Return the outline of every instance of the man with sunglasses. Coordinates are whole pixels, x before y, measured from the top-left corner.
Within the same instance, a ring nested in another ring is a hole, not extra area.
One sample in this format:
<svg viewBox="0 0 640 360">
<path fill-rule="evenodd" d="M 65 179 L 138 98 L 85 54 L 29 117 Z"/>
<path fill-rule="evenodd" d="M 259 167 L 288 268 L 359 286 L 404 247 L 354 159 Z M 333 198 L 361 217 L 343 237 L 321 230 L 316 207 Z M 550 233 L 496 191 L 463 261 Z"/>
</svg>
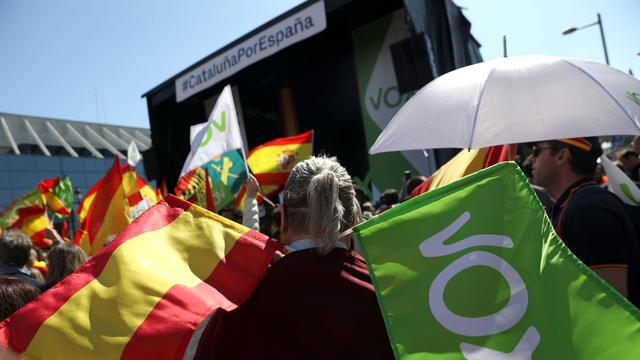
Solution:
<svg viewBox="0 0 640 360">
<path fill-rule="evenodd" d="M 599 187 L 593 179 L 598 157 L 603 153 L 597 137 L 552 140 L 539 142 L 532 147 L 534 158 L 532 169 L 534 183 L 547 189 L 555 200 L 551 218 L 555 230 L 569 248 L 576 256 L 634 304 L 640 307 L 640 247 L 637 228 L 632 217 L 620 199 L 615 195 Z"/>
</svg>

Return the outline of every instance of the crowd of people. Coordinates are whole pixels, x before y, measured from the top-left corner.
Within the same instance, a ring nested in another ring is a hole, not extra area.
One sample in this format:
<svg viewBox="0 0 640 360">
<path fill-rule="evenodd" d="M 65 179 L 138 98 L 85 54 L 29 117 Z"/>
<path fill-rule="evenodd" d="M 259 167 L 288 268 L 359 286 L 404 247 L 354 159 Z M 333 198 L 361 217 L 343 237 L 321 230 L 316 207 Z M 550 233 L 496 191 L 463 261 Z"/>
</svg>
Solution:
<svg viewBox="0 0 640 360">
<path fill-rule="evenodd" d="M 67 242 L 57 242 L 51 247 L 45 250 L 33 247 L 31 239 L 20 231 L 10 230 L 3 232 L 0 236 L 0 321 L 1 321 L 76 270 L 88 259 L 85 253 L 75 244 Z"/>
<path fill-rule="evenodd" d="M 257 206 L 259 185 L 253 176 L 249 178 L 243 212 L 230 208 L 223 209 L 220 214 L 279 240 L 285 245 L 286 255 L 279 255 L 247 302 L 206 327 L 197 354 L 198 358 L 242 358 L 251 356 L 291 358 L 308 352 L 325 358 L 393 358 L 392 351 L 365 262 L 346 231 L 361 221 L 369 219 L 412 197 L 414 190 L 427 178 L 404 173 L 401 189 L 386 189 L 378 199 L 371 199 L 365 190 L 354 187 L 351 177 L 339 163 L 326 157 L 313 157 L 296 165 L 287 182 L 279 206 Z M 519 163 L 535 189 L 557 233 L 574 254 L 635 305 L 640 305 L 640 226 L 632 209 L 606 189 L 608 179 L 596 162 L 602 151 L 598 138 L 576 138 L 544 141 L 529 145 L 531 155 Z M 4 319 L 81 266 L 88 259 L 80 248 L 70 243 L 60 242 L 45 251 L 34 249 L 28 236 L 14 231 L 5 231 L 0 238 L 0 319 Z M 616 160 L 620 168 L 634 181 L 639 181 L 640 161 L 638 157 L 640 141 L 636 140 L 632 148 L 619 152 Z M 284 334 L 294 339 L 278 347 L 266 346 L 282 342 Z M 250 337 L 253 346 L 244 345 Z"/>
</svg>

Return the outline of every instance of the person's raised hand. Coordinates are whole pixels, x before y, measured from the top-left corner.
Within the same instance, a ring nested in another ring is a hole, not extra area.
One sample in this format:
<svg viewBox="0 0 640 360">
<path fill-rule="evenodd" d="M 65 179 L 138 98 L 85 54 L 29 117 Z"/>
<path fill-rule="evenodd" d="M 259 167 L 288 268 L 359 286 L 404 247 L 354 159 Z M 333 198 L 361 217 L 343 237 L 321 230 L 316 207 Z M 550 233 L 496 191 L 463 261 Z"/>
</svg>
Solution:
<svg viewBox="0 0 640 360">
<path fill-rule="evenodd" d="M 247 197 L 256 198 L 257 193 L 259 188 L 259 184 L 257 180 L 253 175 L 249 174 L 248 175 L 248 176 L 246 188 L 246 195 Z"/>
</svg>

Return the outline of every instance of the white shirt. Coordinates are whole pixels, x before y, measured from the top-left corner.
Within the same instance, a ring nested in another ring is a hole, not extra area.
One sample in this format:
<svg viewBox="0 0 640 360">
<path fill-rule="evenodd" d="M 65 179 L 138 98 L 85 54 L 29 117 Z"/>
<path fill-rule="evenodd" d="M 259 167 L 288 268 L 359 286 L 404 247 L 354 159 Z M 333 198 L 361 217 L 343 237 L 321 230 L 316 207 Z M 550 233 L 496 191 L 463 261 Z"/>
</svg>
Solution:
<svg viewBox="0 0 640 360">
<path fill-rule="evenodd" d="M 318 247 L 317 242 L 313 239 L 299 239 L 301 240 L 296 240 L 289 244 L 285 246 L 288 253 L 292 253 L 297 251 L 309 249 Z M 337 240 L 334 247 L 342 248 L 344 249 L 348 249 L 346 245 L 341 241 Z"/>
</svg>

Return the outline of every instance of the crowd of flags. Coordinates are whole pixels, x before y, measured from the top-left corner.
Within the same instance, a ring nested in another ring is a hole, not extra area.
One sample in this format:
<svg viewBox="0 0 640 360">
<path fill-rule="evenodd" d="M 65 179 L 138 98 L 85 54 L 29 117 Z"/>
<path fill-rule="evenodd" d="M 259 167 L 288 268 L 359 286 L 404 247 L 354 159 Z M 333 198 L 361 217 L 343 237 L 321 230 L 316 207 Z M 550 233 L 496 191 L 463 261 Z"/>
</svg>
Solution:
<svg viewBox="0 0 640 360">
<path fill-rule="evenodd" d="M 261 197 L 274 197 L 283 189 L 290 172 L 297 163 L 310 157 L 313 150 L 313 130 L 294 136 L 275 139 L 254 148 L 246 156 L 230 89 L 225 87 L 207 123 L 194 126 L 191 150 L 182 170 L 182 175 L 172 193 L 179 198 L 216 213 L 229 205 L 243 210 L 249 168 L 261 185 Z M 137 176 L 135 166 L 141 157 L 136 146 L 132 142 L 126 161 L 116 158 L 106 174 L 87 191 L 77 208 L 78 227 L 70 240 L 78 245 L 90 256 L 95 255 L 140 215 L 170 194 L 163 178 L 155 190 L 141 177 Z M 52 242 L 46 230 L 54 230 L 51 217 L 63 218 L 62 238 L 70 238 L 66 219 L 71 215 L 73 202 L 73 187 L 69 178 L 43 179 L 35 189 L 11 204 L 0 214 L 0 228 L 5 229 L 18 229 L 30 236 L 36 246 L 45 248 L 50 246 Z"/>
<path fill-rule="evenodd" d="M 181 359 L 193 344 L 190 340 L 199 324 L 213 312 L 230 311 L 246 300 L 266 270 L 277 247 L 268 237 L 169 194 L 164 202 L 143 213 L 137 221 L 118 234 L 111 244 L 94 256 L 73 274 L 64 279 L 0 325 L 0 345 L 10 345 L 11 349 L 28 358 L 45 358 L 140 359 L 154 353 L 154 358 Z"/>
<path fill-rule="evenodd" d="M 245 153 L 230 88 L 225 86 L 207 123 L 194 126 L 190 151 L 172 195 L 162 179 L 155 190 L 136 173 L 137 149 L 130 149 L 126 163 L 116 158 L 104 177 L 89 189 L 75 211 L 80 224 L 72 240 L 91 257 L 82 267 L 0 324 L 0 345 L 29 358 L 140 358 L 152 353 L 158 358 L 191 358 L 199 341 L 197 328 L 244 303 L 265 273 L 280 243 L 214 213 L 232 205 L 240 208 L 244 202 L 249 171 L 261 185 L 261 197 L 274 197 L 282 190 L 293 167 L 313 154 L 313 132 L 272 140 Z M 414 198 L 353 229 L 366 258 L 396 358 L 438 354 L 452 358 L 506 358 L 514 354 L 529 359 L 533 353 L 540 357 L 640 356 L 640 312 L 570 253 L 557 236 L 525 177 L 513 163 L 497 164 L 515 158 L 516 145 L 462 151 L 413 191 Z M 48 247 L 51 241 L 45 237 L 53 216 L 65 220 L 72 214 L 73 186 L 68 178 L 43 179 L 37 187 L 9 205 L 0 215 L 2 229 L 19 229 L 31 237 L 35 246 Z M 630 204 L 640 205 L 640 190 L 611 170 L 609 186 Z M 490 276 L 475 267 L 496 269 Z M 455 315 L 448 307 L 464 311 L 465 316 Z M 469 308 L 469 295 L 479 298 Z M 488 203 L 494 204 L 492 211 L 485 211 Z M 612 164 L 604 163 L 608 173 Z"/>
<path fill-rule="evenodd" d="M 54 216 L 59 218 L 66 219 L 71 213 L 73 198 L 73 190 L 70 180 L 67 178 L 62 179 L 58 177 L 54 179 L 44 179 L 32 190 L 28 192 L 22 197 L 14 201 L 6 207 L 0 215 L 0 226 L 3 230 L 12 229 L 19 230 L 31 237 L 35 245 L 41 247 L 47 247 L 51 245 L 51 240 L 46 237 L 47 229 L 51 227 L 52 223 L 49 216 L 49 212 Z"/>
<path fill-rule="evenodd" d="M 243 203 L 249 170 L 262 182 L 262 196 L 274 196 L 283 189 L 290 172 L 297 163 L 311 156 L 313 148 L 313 132 L 273 140 L 255 148 L 246 156 L 240 135 L 230 90 L 225 88 L 207 123 L 199 125 L 193 137 L 192 148 L 172 195 L 163 178 L 154 190 L 143 178 L 136 176 L 135 165 L 141 156 L 131 146 L 125 163 L 117 158 L 104 176 L 87 191 L 76 210 L 79 224 L 72 240 L 91 257 L 82 267 L 0 324 L 0 347 L 8 347 L 25 357 L 34 358 L 137 358 L 152 352 L 162 358 L 181 358 L 193 348 L 195 328 L 213 311 L 229 311 L 241 304 L 253 290 L 269 265 L 278 245 L 268 237 L 215 214 L 230 205 Z M 32 236 L 35 246 L 48 247 L 52 242 L 45 242 L 45 232 L 52 226 L 48 216 L 69 217 L 72 213 L 73 189 L 69 179 L 44 179 L 38 187 L 10 205 L 1 215 L 2 229 L 17 228 Z"/>
</svg>

